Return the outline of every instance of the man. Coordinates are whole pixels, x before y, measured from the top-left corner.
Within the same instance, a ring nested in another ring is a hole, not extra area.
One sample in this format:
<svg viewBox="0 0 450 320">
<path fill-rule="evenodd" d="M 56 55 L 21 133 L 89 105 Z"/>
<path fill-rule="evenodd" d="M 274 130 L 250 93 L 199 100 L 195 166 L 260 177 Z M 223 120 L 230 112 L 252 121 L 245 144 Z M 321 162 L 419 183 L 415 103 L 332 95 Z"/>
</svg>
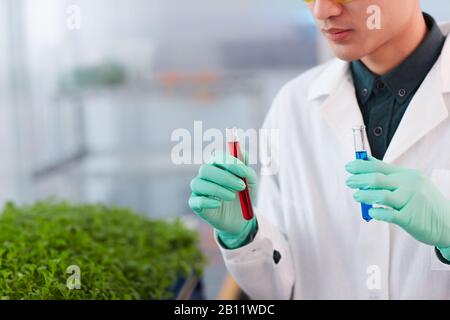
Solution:
<svg viewBox="0 0 450 320">
<path fill-rule="evenodd" d="M 246 188 L 238 177 L 246 177 L 254 200 L 257 176 L 252 169 L 241 162 L 232 164 L 222 156 L 214 156 L 210 163 L 201 167 L 199 174 L 191 183 L 192 193 L 189 203 L 192 209 L 215 228 L 218 242 L 228 269 L 240 285 L 252 298 L 301 299 L 450 299 L 450 116 L 450 41 L 446 41 L 450 25 L 438 27 L 432 17 L 422 13 L 419 0 L 308 0 L 308 4 L 320 30 L 327 39 L 337 59 L 308 71 L 285 85 L 276 98 L 265 122 L 265 128 L 280 129 L 280 144 L 270 146 L 272 155 L 279 163 L 279 173 L 262 177 L 259 185 L 256 217 L 249 221 L 243 220 L 236 192 Z M 366 125 L 370 157 L 366 160 L 355 160 L 351 127 Z M 368 13 L 374 8 L 380 12 L 381 28 L 368 27 Z M 378 205 L 368 211 L 372 221 L 365 222 L 358 202 Z"/>
</svg>

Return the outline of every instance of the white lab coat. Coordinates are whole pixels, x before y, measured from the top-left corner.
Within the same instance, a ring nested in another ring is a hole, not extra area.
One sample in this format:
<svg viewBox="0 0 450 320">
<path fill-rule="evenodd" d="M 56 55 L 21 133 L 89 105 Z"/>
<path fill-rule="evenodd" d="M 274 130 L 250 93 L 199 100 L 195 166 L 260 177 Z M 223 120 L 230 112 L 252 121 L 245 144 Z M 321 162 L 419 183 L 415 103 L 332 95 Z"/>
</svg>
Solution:
<svg viewBox="0 0 450 320">
<path fill-rule="evenodd" d="M 285 85 L 277 96 L 265 122 L 265 127 L 280 129 L 280 143 L 271 146 L 272 157 L 279 159 L 279 174 L 260 177 L 256 212 L 260 229 L 252 243 L 234 250 L 227 250 L 219 246 L 228 270 L 251 298 L 265 299 L 450 299 L 450 266 L 441 263 L 436 256 L 433 247 L 417 241 L 398 226 L 376 221 L 362 221 L 360 205 L 351 198 L 355 191 L 345 186 L 348 175 L 343 166 L 355 158 L 352 133 L 352 126 L 363 124 L 348 63 L 336 59 L 303 74 Z M 407 109 L 383 160 L 388 163 L 417 169 L 429 176 L 446 196 L 450 198 L 450 39 L 445 44 L 442 54 L 418 90 Z M 281 260 L 276 264 L 273 258 L 274 249 L 281 253 Z M 445 35 L 450 32 L 450 23 L 441 27 Z"/>
</svg>

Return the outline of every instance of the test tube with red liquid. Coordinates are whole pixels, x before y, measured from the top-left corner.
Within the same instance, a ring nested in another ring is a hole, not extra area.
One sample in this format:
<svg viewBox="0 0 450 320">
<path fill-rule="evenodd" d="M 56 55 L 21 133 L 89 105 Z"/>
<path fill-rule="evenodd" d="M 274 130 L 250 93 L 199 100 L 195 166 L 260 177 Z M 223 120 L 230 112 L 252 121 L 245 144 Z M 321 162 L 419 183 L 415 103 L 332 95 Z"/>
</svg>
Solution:
<svg viewBox="0 0 450 320">
<path fill-rule="evenodd" d="M 245 182 L 246 188 L 242 191 L 238 192 L 238 194 L 242 211 L 243 218 L 247 220 L 251 220 L 254 216 L 251 198 L 249 193 L 247 179 L 245 178 L 240 178 Z M 243 156 L 240 149 L 239 139 L 238 137 L 236 128 L 231 129 L 226 129 L 227 142 L 228 144 L 230 154 L 234 157 L 244 162 Z"/>
</svg>

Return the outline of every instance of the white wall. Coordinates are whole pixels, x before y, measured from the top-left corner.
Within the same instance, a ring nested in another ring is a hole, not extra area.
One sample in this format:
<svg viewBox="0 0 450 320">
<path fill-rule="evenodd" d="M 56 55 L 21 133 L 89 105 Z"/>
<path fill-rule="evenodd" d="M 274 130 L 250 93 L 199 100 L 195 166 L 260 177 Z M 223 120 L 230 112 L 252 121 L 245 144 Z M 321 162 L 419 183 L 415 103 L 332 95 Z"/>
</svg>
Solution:
<svg viewBox="0 0 450 320">
<path fill-rule="evenodd" d="M 446 0 L 421 0 L 423 10 L 428 13 L 432 15 L 438 22 L 450 21 L 450 1 Z"/>
</svg>

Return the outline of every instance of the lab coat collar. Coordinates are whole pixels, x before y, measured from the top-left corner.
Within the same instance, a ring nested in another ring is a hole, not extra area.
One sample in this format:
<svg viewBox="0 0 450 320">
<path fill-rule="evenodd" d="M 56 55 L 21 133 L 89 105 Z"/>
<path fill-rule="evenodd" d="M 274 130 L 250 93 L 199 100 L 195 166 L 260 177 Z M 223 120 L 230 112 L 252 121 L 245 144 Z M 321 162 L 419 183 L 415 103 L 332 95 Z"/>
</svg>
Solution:
<svg viewBox="0 0 450 320">
<path fill-rule="evenodd" d="M 448 108 L 444 99 L 444 95 L 450 93 L 450 39 L 448 35 L 450 30 L 450 24 L 446 24 L 441 27 L 447 38 L 439 58 L 427 76 L 411 101 L 387 150 L 383 160 L 386 162 L 392 162 L 399 157 L 423 137 L 448 118 L 449 114 Z"/>
<path fill-rule="evenodd" d="M 431 70 L 416 93 L 407 109 L 399 126 L 391 142 L 383 160 L 388 163 L 392 162 L 399 157 L 424 136 L 448 117 L 449 113 L 443 95 L 450 92 L 450 43 L 450 23 L 439 26 L 447 38 L 440 57 Z M 320 106 L 320 112 L 323 118 L 333 130 L 348 152 L 353 152 L 352 127 L 364 124 L 361 113 L 357 102 L 349 63 L 336 59 L 329 62 L 311 85 L 308 94 L 308 100 L 312 101 L 320 97 L 325 97 Z M 367 146 L 369 153 L 371 148 Z"/>
<path fill-rule="evenodd" d="M 318 97 L 326 94 L 325 100 L 320 105 L 320 113 L 322 117 L 332 130 L 342 144 L 349 159 L 354 158 L 354 149 L 352 128 L 358 126 L 364 125 L 363 118 L 356 98 L 354 85 L 351 73 L 349 67 L 349 63 L 343 64 L 332 64 L 332 68 L 322 73 L 317 80 L 322 81 L 325 88 L 321 91 L 316 89 L 311 95 L 311 97 Z M 365 138 L 367 151 L 370 155 L 370 147 L 367 142 L 367 135 Z M 316 80 L 314 85 L 317 86 Z"/>
<path fill-rule="evenodd" d="M 315 80 L 311 83 L 308 94 L 308 100 L 311 101 L 320 97 L 324 95 L 330 95 L 336 88 L 339 84 L 342 78 L 347 75 L 350 65 L 348 62 L 343 61 L 336 58 L 330 61 L 323 67 L 322 71 Z"/>
<path fill-rule="evenodd" d="M 411 147 L 448 117 L 448 111 L 443 94 L 442 78 L 443 72 L 442 59 L 439 59 L 430 71 L 422 84 L 419 88 L 408 106 L 387 150 L 383 160 L 386 162 L 392 162 L 399 157 Z"/>
</svg>

